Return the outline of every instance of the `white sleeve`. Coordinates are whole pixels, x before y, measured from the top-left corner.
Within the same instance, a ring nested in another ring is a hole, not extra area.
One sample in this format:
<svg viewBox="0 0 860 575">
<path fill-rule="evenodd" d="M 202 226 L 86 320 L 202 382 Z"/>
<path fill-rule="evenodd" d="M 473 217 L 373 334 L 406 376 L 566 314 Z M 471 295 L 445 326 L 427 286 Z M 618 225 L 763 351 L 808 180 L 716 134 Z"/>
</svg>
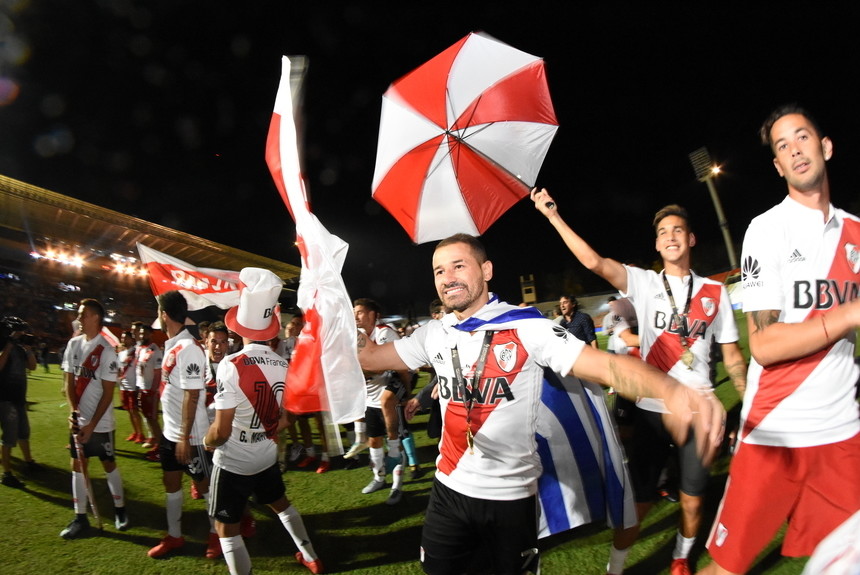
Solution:
<svg viewBox="0 0 860 575">
<path fill-rule="evenodd" d="M 216 374 L 217 390 L 215 395 L 213 404 L 216 410 L 234 409 L 238 406 L 237 388 L 238 378 L 238 373 L 234 365 L 229 361 L 223 360 L 219 363 Z"/>
<path fill-rule="evenodd" d="M 172 372 L 179 374 L 178 386 L 182 389 L 191 390 L 204 389 L 204 367 L 206 359 L 201 349 L 195 343 L 189 343 L 188 346 L 180 350 L 176 355 L 177 364 Z"/>
<path fill-rule="evenodd" d="M 414 370 L 422 366 L 430 364 L 430 357 L 426 350 L 426 342 L 428 334 L 428 326 L 426 325 L 417 329 L 408 337 L 398 339 L 393 342 L 394 347 L 401 360 L 407 365 L 409 369 Z"/>
<path fill-rule="evenodd" d="M 517 328 L 517 335 L 526 347 L 529 353 L 533 355 L 538 364 L 548 367 L 558 374 L 568 375 L 586 343 L 572 335 L 565 329 L 549 320 L 530 320 L 523 322 L 522 326 Z"/>
<path fill-rule="evenodd" d="M 747 229 L 743 244 L 742 255 L 742 270 L 743 308 L 744 312 L 767 310 L 784 310 L 785 306 L 775 249 L 780 243 L 780 238 L 774 238 L 774 230 L 759 218 L 755 218 Z"/>
</svg>

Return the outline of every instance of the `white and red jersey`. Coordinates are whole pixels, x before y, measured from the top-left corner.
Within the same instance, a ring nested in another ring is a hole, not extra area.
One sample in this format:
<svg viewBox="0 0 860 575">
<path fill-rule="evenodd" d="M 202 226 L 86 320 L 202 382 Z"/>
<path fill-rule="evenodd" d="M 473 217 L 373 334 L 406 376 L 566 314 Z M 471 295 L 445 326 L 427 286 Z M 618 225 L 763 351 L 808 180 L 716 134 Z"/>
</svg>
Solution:
<svg viewBox="0 0 860 575">
<path fill-rule="evenodd" d="M 779 322 L 798 323 L 858 297 L 860 286 L 860 219 L 831 206 L 826 223 L 820 211 L 807 208 L 787 196 L 784 201 L 752 220 L 744 238 L 742 263 L 743 311 L 779 310 Z M 793 447 L 806 447 L 842 441 L 860 432 L 860 424 L 855 396 L 858 368 L 854 361 L 855 333 L 852 329 L 849 334 L 827 348 L 806 357 L 763 368 L 751 357 L 742 412 L 742 440 L 747 443 Z"/>
<path fill-rule="evenodd" d="M 569 373 L 585 344 L 551 321 L 543 318 L 508 321 L 493 335 L 477 396 L 471 410 L 471 427 L 474 438 L 473 454 L 468 448 L 466 434 L 466 407 L 454 379 L 451 350 L 457 347 L 464 376 L 470 385 L 484 339 L 484 331 L 460 331 L 451 326 L 458 321 L 454 314 L 448 314 L 441 320 L 432 320 L 407 337 L 393 343 L 398 354 L 410 369 L 430 364 L 436 371 L 443 417 L 443 429 L 437 466 L 436 478 L 446 486 L 466 496 L 494 500 L 515 500 L 534 495 L 542 470 L 535 437 L 544 366 L 563 374 Z M 493 300 L 483 310 L 495 305 L 518 309 Z"/>
<path fill-rule="evenodd" d="M 216 375 L 217 389 L 213 406 L 218 410 L 235 409 L 229 440 L 215 450 L 214 462 L 218 467 L 239 475 L 253 475 L 271 467 L 277 460 L 277 430 L 287 372 L 287 361 L 272 350 L 268 345 L 253 343 L 245 346 L 240 352 L 229 356 L 220 362 Z"/>
<path fill-rule="evenodd" d="M 118 365 L 119 369 L 118 374 L 119 386 L 122 391 L 134 391 L 136 388 L 136 347 L 122 349 L 118 353 Z"/>
<path fill-rule="evenodd" d="M 210 423 L 206 413 L 204 380 L 206 357 L 201 344 L 184 328 L 180 333 L 166 341 L 161 376 L 161 399 L 163 418 L 163 435 L 172 442 L 181 441 L 182 408 L 186 390 L 199 390 L 199 396 L 196 407 L 195 419 L 188 437 L 192 446 L 201 444 Z"/>
<path fill-rule="evenodd" d="M 381 401 L 382 394 L 392 377 L 397 377 L 396 373 L 392 371 L 383 371 L 368 376 L 366 380 L 366 407 L 382 408 Z M 392 328 L 383 324 L 375 326 L 375 327 L 368 337 L 377 344 L 381 345 L 390 341 L 396 341 L 400 339 L 399 334 Z"/>
<path fill-rule="evenodd" d="M 719 344 L 737 342 L 739 338 L 731 304 L 725 287 L 720 283 L 697 275 L 691 271 L 690 276 L 680 277 L 666 275 L 678 313 L 683 313 L 689 291 L 689 281 L 693 282 L 689 310 L 686 319 L 687 344 L 694 357 L 691 370 L 680 360 L 684 349 L 680 339 L 683 326 L 678 325 L 673 319 L 673 309 L 662 279 L 662 275 L 650 270 L 625 266 L 627 273 L 627 293 L 623 294 L 633 303 L 638 321 L 641 356 L 646 362 L 690 387 L 711 387 L 709 363 L 712 342 Z M 640 408 L 661 413 L 666 411 L 662 400 L 651 398 L 643 398 L 637 404 Z"/>
<path fill-rule="evenodd" d="M 73 374 L 75 392 L 78 401 L 79 423 L 82 427 L 89 424 L 103 395 L 103 381 L 117 382 L 118 373 L 118 362 L 114 346 L 100 334 L 87 341 L 85 335 L 76 336 L 69 341 L 64 354 L 62 368 L 64 372 Z M 108 407 L 94 428 L 95 432 L 101 433 L 115 431 L 115 422 L 112 407 Z"/>
<path fill-rule="evenodd" d="M 163 358 L 162 350 L 154 343 L 137 346 L 136 351 L 136 384 L 139 389 L 144 390 L 158 390 L 158 386 L 161 382 L 155 382 L 155 371 L 161 369 Z"/>
</svg>

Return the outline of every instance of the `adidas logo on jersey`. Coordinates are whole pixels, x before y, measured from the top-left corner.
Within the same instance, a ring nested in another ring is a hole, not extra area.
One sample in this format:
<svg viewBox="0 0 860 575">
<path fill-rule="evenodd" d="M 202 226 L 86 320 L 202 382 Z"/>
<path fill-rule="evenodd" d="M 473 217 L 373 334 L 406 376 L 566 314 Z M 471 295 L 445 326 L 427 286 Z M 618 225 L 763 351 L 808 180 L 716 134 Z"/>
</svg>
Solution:
<svg viewBox="0 0 860 575">
<path fill-rule="evenodd" d="M 444 364 L 444 359 L 441 353 L 437 353 L 431 360 L 432 363 L 437 364 Z"/>
<path fill-rule="evenodd" d="M 795 248 L 789 257 L 788 262 L 789 263 L 793 263 L 805 261 L 805 257 L 796 249 Z"/>
<path fill-rule="evenodd" d="M 186 374 L 189 376 L 199 376 L 201 372 L 200 367 L 195 363 L 190 363 L 186 368 Z"/>
</svg>

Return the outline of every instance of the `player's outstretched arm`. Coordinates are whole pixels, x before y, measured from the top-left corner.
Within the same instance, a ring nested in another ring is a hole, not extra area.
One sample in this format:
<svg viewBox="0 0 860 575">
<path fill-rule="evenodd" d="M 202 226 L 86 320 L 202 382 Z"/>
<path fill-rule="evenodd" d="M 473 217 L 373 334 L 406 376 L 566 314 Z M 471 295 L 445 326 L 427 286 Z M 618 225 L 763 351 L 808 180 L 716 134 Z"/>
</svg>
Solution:
<svg viewBox="0 0 860 575">
<path fill-rule="evenodd" d="M 750 351 L 752 355 L 760 365 L 765 366 L 780 362 L 798 359 L 820 351 L 846 336 L 850 331 L 860 327 L 860 297 L 848 303 L 840 305 L 823 314 L 811 317 L 800 323 L 784 323 L 779 321 L 780 312 L 776 310 L 762 310 L 747 313 Z"/>
<path fill-rule="evenodd" d="M 670 412 L 664 415 L 664 424 L 679 444 L 685 443 L 691 424 L 695 430 L 698 452 L 706 464 L 713 459 L 722 440 L 725 428 L 726 414 L 723 405 L 710 390 L 697 390 L 684 385 L 655 368 L 636 358 L 599 351 L 586 346 L 574 364 L 571 375 L 613 388 L 622 395 L 632 400 L 642 397 L 661 398 Z"/>
<path fill-rule="evenodd" d="M 627 273 L 622 264 L 615 260 L 601 256 L 562 219 L 558 211 L 558 205 L 545 188 L 540 190 L 533 188 L 529 197 L 534 201 L 536 209 L 546 217 L 559 234 L 569 249 L 582 265 L 603 278 L 620 291 L 626 292 L 627 284 Z"/>
<path fill-rule="evenodd" d="M 378 372 L 388 370 L 404 371 L 408 370 L 408 366 L 401 360 L 394 347 L 393 342 L 389 342 L 379 345 L 372 341 L 364 332 L 360 330 L 357 337 L 357 347 L 359 363 L 363 371 L 368 372 Z"/>
</svg>

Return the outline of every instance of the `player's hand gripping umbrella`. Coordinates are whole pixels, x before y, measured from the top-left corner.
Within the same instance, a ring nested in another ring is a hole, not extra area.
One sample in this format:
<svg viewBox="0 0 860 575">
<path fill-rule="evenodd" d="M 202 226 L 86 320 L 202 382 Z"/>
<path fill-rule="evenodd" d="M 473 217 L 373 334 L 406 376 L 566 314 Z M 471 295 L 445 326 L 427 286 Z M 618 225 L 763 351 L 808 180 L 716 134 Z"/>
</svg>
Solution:
<svg viewBox="0 0 860 575">
<path fill-rule="evenodd" d="M 558 126 L 547 85 L 543 60 L 482 34 L 472 33 L 434 58 L 392 84 L 383 96 L 379 139 L 372 196 L 393 215 L 417 244 L 437 240 L 459 232 L 480 235 L 511 206 L 527 194 L 534 182 Z"/>
</svg>

